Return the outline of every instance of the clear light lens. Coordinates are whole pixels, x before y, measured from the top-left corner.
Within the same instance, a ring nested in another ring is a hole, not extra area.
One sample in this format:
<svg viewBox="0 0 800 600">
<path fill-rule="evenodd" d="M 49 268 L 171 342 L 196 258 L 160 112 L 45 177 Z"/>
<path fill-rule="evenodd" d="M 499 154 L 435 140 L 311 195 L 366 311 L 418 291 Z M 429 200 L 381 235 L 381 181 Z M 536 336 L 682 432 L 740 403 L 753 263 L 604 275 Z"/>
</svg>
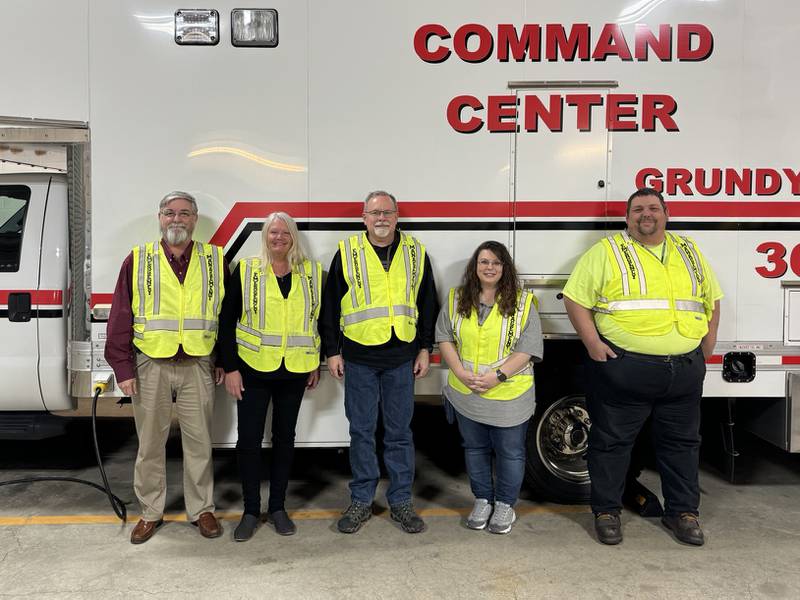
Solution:
<svg viewBox="0 0 800 600">
<path fill-rule="evenodd" d="M 232 34 L 232 42 L 234 46 L 246 46 L 275 47 L 278 43 L 278 15 L 276 9 L 234 9 L 231 14 Z"/>
<path fill-rule="evenodd" d="M 193 9 L 181 9 L 175 12 L 175 40 L 178 45 L 216 45 L 219 40 L 219 18 L 217 10 Z"/>
</svg>

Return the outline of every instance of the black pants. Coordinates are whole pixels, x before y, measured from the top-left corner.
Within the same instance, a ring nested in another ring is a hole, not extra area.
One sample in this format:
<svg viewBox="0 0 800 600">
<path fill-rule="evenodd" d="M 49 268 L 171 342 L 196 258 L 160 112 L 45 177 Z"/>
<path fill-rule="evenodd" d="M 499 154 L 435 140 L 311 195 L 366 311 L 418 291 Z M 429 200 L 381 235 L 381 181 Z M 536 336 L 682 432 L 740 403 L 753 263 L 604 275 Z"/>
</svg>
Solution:
<svg viewBox="0 0 800 600">
<path fill-rule="evenodd" d="M 294 451 L 295 429 L 306 382 L 305 378 L 248 381 L 242 394 L 242 400 L 237 403 L 238 427 L 237 456 L 239 465 L 245 514 L 260 515 L 261 454 L 267 411 L 271 399 L 273 405 L 271 433 L 272 447 L 270 455 L 270 488 L 268 512 L 283 510 Z"/>
<path fill-rule="evenodd" d="M 699 505 L 699 485 L 698 476 L 700 437 L 700 405 L 705 368 L 702 350 L 698 348 L 691 353 L 668 359 L 638 355 L 615 349 L 619 357 L 602 363 L 587 358 L 587 405 L 592 423 L 589 436 L 588 465 L 591 482 L 591 504 L 594 512 L 618 512 L 622 506 L 622 496 L 634 441 L 648 417 L 652 415 L 652 433 L 657 465 L 661 478 L 666 515 L 676 515 L 685 511 L 697 514 Z"/>
</svg>

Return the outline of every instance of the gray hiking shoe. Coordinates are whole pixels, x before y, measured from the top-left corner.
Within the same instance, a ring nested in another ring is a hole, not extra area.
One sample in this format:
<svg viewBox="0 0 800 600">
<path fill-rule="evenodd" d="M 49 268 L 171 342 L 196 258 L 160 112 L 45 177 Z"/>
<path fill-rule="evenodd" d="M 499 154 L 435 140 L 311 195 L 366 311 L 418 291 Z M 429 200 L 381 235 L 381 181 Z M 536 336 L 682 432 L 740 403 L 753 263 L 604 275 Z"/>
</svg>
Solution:
<svg viewBox="0 0 800 600">
<path fill-rule="evenodd" d="M 492 504 L 487 499 L 479 498 L 475 500 L 473 508 L 466 520 L 466 526 L 471 529 L 480 530 L 485 528 L 492 514 L 493 508 Z"/>
<path fill-rule="evenodd" d="M 371 504 L 366 504 L 355 501 L 352 501 L 349 507 L 344 511 L 342 516 L 337 523 L 338 530 L 343 533 L 354 533 L 360 529 L 363 524 L 372 516 L 372 508 Z"/>
<path fill-rule="evenodd" d="M 516 519 L 516 515 L 513 507 L 508 504 L 497 501 L 494 506 L 494 510 L 491 516 L 488 526 L 489 531 L 496 534 L 505 534 L 511 531 L 512 526 Z"/>
<path fill-rule="evenodd" d="M 411 500 L 403 503 L 390 506 L 390 513 L 392 520 L 398 522 L 403 530 L 409 533 L 418 533 L 422 532 L 426 529 L 426 525 L 422 519 L 415 511 Z"/>
</svg>

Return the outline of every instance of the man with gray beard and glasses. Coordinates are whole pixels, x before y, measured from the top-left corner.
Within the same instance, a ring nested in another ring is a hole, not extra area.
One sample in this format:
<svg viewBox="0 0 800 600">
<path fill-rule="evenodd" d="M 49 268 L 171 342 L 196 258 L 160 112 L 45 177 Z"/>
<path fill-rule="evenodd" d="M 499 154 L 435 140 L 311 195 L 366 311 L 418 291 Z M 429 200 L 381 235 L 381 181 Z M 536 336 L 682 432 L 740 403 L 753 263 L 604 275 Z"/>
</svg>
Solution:
<svg viewBox="0 0 800 600">
<path fill-rule="evenodd" d="M 175 190 L 161 199 L 158 215 L 162 239 L 135 247 L 124 261 L 117 281 L 108 322 L 105 358 L 114 370 L 120 391 L 131 397 L 139 444 L 134 473 L 134 490 L 141 506 L 142 516 L 131 533 L 131 544 L 141 544 L 150 539 L 162 524 L 166 497 L 166 472 L 165 447 L 169 432 L 174 397 L 182 438 L 185 506 L 189 521 L 207 538 L 219 537 L 223 529 L 214 515 L 211 437 L 211 420 L 213 412 L 214 384 L 222 381 L 222 369 L 215 370 L 212 357 L 217 339 L 217 324 L 228 270 L 220 247 L 193 241 L 192 236 L 198 217 L 197 203 L 191 194 Z"/>
</svg>

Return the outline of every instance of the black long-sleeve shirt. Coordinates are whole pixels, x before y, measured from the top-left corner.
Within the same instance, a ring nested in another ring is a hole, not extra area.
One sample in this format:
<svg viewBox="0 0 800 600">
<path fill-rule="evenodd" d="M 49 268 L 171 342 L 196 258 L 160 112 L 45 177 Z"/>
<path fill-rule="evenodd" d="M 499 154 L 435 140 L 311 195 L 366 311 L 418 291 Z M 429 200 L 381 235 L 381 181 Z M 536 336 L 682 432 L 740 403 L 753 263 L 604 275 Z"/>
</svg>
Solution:
<svg viewBox="0 0 800 600">
<path fill-rule="evenodd" d="M 326 356 L 342 355 L 344 360 L 377 368 L 393 368 L 415 358 L 420 349 L 431 349 L 433 345 L 435 324 L 439 309 L 439 303 L 429 256 L 426 251 L 423 275 L 419 287 L 417 298 L 418 319 L 417 324 L 417 337 L 411 342 L 402 342 L 395 334 L 393 329 L 389 342 L 376 346 L 366 346 L 353 341 L 344 336 L 340 328 L 341 300 L 349 292 L 342 267 L 340 252 L 337 251 L 331 263 L 323 293 L 319 326 L 323 351 Z M 383 247 L 372 245 L 387 272 L 400 242 L 400 237 L 398 233 L 390 246 Z"/>
</svg>

